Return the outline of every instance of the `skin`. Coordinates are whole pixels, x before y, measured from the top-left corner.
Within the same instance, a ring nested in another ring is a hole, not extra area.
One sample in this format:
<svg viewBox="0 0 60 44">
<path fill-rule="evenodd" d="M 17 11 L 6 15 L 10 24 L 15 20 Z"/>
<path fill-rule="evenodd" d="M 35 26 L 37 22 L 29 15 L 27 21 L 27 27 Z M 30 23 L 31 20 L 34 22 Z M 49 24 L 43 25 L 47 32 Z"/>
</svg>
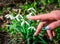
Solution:
<svg viewBox="0 0 60 44">
<path fill-rule="evenodd" d="M 34 34 L 36 37 L 38 35 L 41 30 L 41 29 L 45 23 L 49 28 L 47 29 L 49 30 L 46 30 L 49 37 L 51 40 L 55 35 L 55 34 L 53 30 L 54 29 L 59 26 L 60 26 L 60 10 L 53 10 L 55 11 L 51 11 L 50 13 L 40 15 L 34 16 L 29 16 L 28 19 L 33 20 L 40 20 L 41 21 L 37 27 L 37 29 L 35 33 Z"/>
</svg>

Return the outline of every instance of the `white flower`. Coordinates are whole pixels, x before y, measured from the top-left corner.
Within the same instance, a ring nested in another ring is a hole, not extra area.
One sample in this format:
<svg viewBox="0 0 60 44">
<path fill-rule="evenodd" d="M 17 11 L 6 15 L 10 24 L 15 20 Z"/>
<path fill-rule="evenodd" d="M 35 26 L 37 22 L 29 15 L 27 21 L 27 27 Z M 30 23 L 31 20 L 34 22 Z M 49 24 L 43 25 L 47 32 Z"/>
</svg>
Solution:
<svg viewBox="0 0 60 44">
<path fill-rule="evenodd" d="M 19 14 L 18 13 L 15 17 L 12 15 L 8 14 L 4 16 L 7 18 L 10 18 L 11 20 L 16 19 L 18 21 L 20 21 L 19 16 L 23 19 L 23 16 Z"/>
<path fill-rule="evenodd" d="M 32 29 L 36 30 L 35 27 L 32 26 L 27 29 Z"/>
<path fill-rule="evenodd" d="M 33 14 L 31 13 L 27 14 L 30 16 Z"/>
<path fill-rule="evenodd" d="M 36 15 L 36 10 L 32 7 L 27 10 L 27 11 L 30 13 L 25 17 L 29 18 L 28 17 L 32 16 L 32 14 Z M 30 10 L 33 10 L 33 12 L 29 12 Z"/>
<path fill-rule="evenodd" d="M 26 20 L 25 22 L 29 27 L 29 24 Z"/>
<path fill-rule="evenodd" d="M 28 22 L 23 20 L 21 24 L 22 27 L 26 22 L 26 26 L 27 24 L 29 27 L 29 23 Z"/>
<path fill-rule="evenodd" d="M 15 16 L 17 17 L 15 17 L 17 21 L 20 21 L 19 16 L 21 15 L 19 14 L 17 15 Z"/>
<path fill-rule="evenodd" d="M 21 26 L 23 26 L 25 22 L 23 21 L 21 24 Z"/>
<path fill-rule="evenodd" d="M 15 18 L 18 18 L 20 14 L 17 14 Z"/>
<path fill-rule="evenodd" d="M 27 18 L 31 16 L 32 14 L 33 13 L 28 13 L 30 14 L 26 15 Z"/>
<path fill-rule="evenodd" d="M 23 16 L 21 15 L 20 16 L 23 20 Z"/>
<path fill-rule="evenodd" d="M 8 14 L 4 16 L 7 18 L 10 18 L 11 20 L 16 18 L 12 16 L 13 15 Z"/>
<path fill-rule="evenodd" d="M 20 21 L 19 16 L 23 19 L 23 16 L 19 14 L 15 17 L 17 21 Z"/>
<path fill-rule="evenodd" d="M 33 10 L 36 14 L 36 10 L 32 7 L 27 10 L 29 12 L 31 10 Z"/>
<path fill-rule="evenodd" d="M 19 9 L 15 9 L 13 8 L 12 10 L 17 12 L 18 10 Z"/>
<path fill-rule="evenodd" d="M 21 19 L 21 21 L 26 21 L 23 19 Z"/>
</svg>

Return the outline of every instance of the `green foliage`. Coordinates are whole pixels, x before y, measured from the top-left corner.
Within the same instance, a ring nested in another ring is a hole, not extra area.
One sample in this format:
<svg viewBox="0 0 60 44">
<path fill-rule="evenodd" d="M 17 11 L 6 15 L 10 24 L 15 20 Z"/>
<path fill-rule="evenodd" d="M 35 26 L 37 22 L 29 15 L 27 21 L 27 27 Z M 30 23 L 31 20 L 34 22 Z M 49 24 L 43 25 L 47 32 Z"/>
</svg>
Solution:
<svg viewBox="0 0 60 44">
<path fill-rule="evenodd" d="M 17 42 L 18 41 L 21 42 L 21 40 L 20 41 L 19 40 L 17 40 L 17 38 L 22 38 L 23 40 L 27 44 L 43 43 L 43 44 L 48 44 L 44 41 L 44 39 L 42 38 L 42 35 L 44 31 L 44 28 L 42 28 L 42 31 L 39 33 L 39 35 L 36 37 L 33 35 L 35 31 L 34 28 L 38 25 L 39 22 L 36 22 L 36 21 L 31 20 L 31 21 L 26 18 L 26 15 L 23 16 L 23 18 L 25 23 L 23 24 L 23 26 L 21 26 L 22 23 L 23 21 L 22 21 L 22 18 L 20 16 L 19 19 L 20 21 L 17 21 L 16 19 L 14 19 L 10 21 L 11 24 L 10 25 L 6 25 L 7 27 L 5 29 L 0 28 L 0 30 L 4 30 L 9 33 L 11 36 L 14 36 L 14 38 L 9 41 L 9 44 L 10 44 L 12 41 Z M 34 8 L 37 11 L 37 13 L 44 13 L 44 10 L 46 12 L 50 11 L 46 8 L 47 7 L 47 5 L 52 5 L 52 4 L 55 4 L 55 5 L 57 8 L 60 8 L 60 0 L 34 0 L 34 2 L 33 3 L 28 3 L 28 0 L 26 0 L 26 2 L 22 5 L 17 6 L 22 9 L 22 13 L 27 13 L 27 11 L 28 9 L 31 8 L 31 7 Z M 56 36 L 55 39 L 54 39 L 55 41 L 59 41 L 60 38 L 60 28 L 58 28 L 55 31 L 56 32 Z M 3 8 L 3 10 L 2 11 L 0 11 L 0 14 L 2 14 L 3 13 L 3 11 L 7 10 L 7 8 Z M 10 14 L 12 14 L 14 16 L 13 12 L 8 11 L 10 12 Z M 20 34 L 19 37 L 17 36 L 17 33 Z M 33 12 L 34 13 L 32 10 L 30 12 Z M 26 22 L 28 22 L 27 24 Z M 30 29 L 28 29 L 29 27 Z M 32 28 L 32 27 L 34 27 Z M 22 1 L 22 0 L 21 0 Z M 55 4 L 56 3 L 56 4 Z M 50 7 L 50 6 L 49 6 Z M 47 10 L 48 10 L 48 11 Z M 20 14 L 20 13 L 19 14 Z M 31 28 L 30 27 L 31 27 Z M 32 42 L 32 43 L 31 42 Z"/>
<path fill-rule="evenodd" d="M 8 30 L 9 33 L 12 35 L 14 34 L 15 35 L 16 33 L 19 33 L 20 34 L 20 36 L 24 41 L 26 44 L 30 44 L 32 42 L 32 44 L 38 43 L 39 42 L 43 43 L 43 44 L 48 44 L 43 39 L 41 36 L 42 36 L 42 34 L 44 31 L 41 32 L 37 37 L 33 36 L 34 33 L 35 31 L 33 25 L 35 25 L 35 22 L 34 21 L 29 21 L 28 19 L 27 21 L 24 21 L 28 23 L 25 23 L 23 25 L 21 25 L 22 24 L 22 20 L 20 16 L 20 21 L 18 21 L 15 19 L 15 20 L 11 20 L 11 24 L 10 25 L 7 25 L 10 28 Z M 33 40 L 33 41 L 30 41 Z M 30 27 L 31 27 L 31 28 Z M 33 27 L 33 28 L 32 27 Z M 30 29 L 29 28 L 30 28 Z M 43 30 L 44 30 L 44 29 Z"/>
<path fill-rule="evenodd" d="M 60 0 L 58 0 L 58 5 L 60 9 Z"/>
<path fill-rule="evenodd" d="M 55 39 L 58 40 L 60 39 L 60 27 L 59 27 L 55 29 L 56 37 Z"/>
<path fill-rule="evenodd" d="M 55 44 L 59 44 L 60 42 L 59 43 L 60 39 L 60 27 L 57 27 L 55 30 L 55 36 L 53 40 Z"/>
<path fill-rule="evenodd" d="M 42 1 L 44 0 L 41 0 L 41 3 L 44 5 L 48 4 L 46 2 L 46 0 Z"/>
<path fill-rule="evenodd" d="M 49 5 L 50 4 L 54 2 L 54 0 L 48 0 Z"/>
<path fill-rule="evenodd" d="M 6 9 L 8 8 L 5 7 L 1 8 L 3 10 L 0 10 L 0 15 L 2 15 L 4 11 L 8 10 Z"/>
<path fill-rule="evenodd" d="M 27 4 L 29 3 L 26 4 L 25 2 L 25 5 L 20 5 L 19 8 L 21 8 L 23 11 L 24 12 L 28 11 L 26 10 L 32 7 L 36 9 L 36 7 L 37 3 L 35 2 L 31 3 L 33 4 Z"/>
<path fill-rule="evenodd" d="M 37 43 L 47 44 L 42 37 L 42 35 L 44 31 L 44 27 L 37 37 L 36 36 L 34 36 L 34 33 L 36 29 L 35 28 L 38 25 L 39 22 L 36 22 L 32 20 L 29 20 L 27 19 L 27 15 L 22 16 L 22 15 L 19 15 L 19 17 L 17 17 L 19 20 L 16 19 L 12 19 L 10 22 L 11 24 L 10 25 L 6 25 L 7 26 L 7 28 L 10 28 L 8 29 L 9 34 L 10 34 L 16 37 L 17 37 L 16 34 L 19 33 L 20 35 L 19 34 L 20 38 L 22 38 L 25 43 L 25 44 L 36 44 Z M 35 13 L 35 10 L 33 8 L 30 8 L 29 10 L 30 10 L 30 11 L 28 15 L 31 15 L 30 13 L 32 13 L 32 15 L 36 15 L 34 14 Z M 18 15 L 20 12 L 17 14 Z M 32 12 L 31 10 L 33 10 Z M 28 9 L 27 9 L 28 10 Z M 31 9 L 31 10 L 30 9 Z M 18 40 L 17 40 L 18 41 Z M 9 42 L 10 43 L 10 42 Z M 32 43 L 31 42 L 32 42 Z"/>
</svg>

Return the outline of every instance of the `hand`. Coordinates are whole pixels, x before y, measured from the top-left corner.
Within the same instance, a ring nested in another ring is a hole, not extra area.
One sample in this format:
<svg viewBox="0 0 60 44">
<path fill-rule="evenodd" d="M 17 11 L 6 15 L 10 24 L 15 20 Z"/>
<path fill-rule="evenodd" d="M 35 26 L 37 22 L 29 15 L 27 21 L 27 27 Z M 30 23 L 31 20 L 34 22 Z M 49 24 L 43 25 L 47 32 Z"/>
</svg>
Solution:
<svg viewBox="0 0 60 44">
<path fill-rule="evenodd" d="M 60 26 L 60 10 L 56 10 L 54 11 L 49 12 L 51 13 L 45 14 L 34 16 L 29 16 L 28 19 L 33 20 L 40 20 L 41 21 L 38 26 L 36 32 L 34 34 L 36 37 L 38 35 L 42 28 L 44 24 L 48 25 L 45 27 L 45 29 L 47 32 L 50 39 L 51 41 L 52 39 L 55 35 L 54 31 L 52 30 L 54 29 L 59 26 Z"/>
</svg>

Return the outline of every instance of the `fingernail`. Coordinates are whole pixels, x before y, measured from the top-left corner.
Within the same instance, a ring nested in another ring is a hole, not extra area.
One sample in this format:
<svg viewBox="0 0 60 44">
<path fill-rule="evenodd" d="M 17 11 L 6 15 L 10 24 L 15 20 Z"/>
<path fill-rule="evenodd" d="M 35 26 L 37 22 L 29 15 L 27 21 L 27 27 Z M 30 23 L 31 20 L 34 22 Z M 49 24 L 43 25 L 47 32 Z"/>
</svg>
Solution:
<svg viewBox="0 0 60 44">
<path fill-rule="evenodd" d="M 53 38 L 53 37 L 48 38 L 50 39 L 51 42 Z"/>
<path fill-rule="evenodd" d="M 49 26 L 47 26 L 46 25 L 45 30 L 48 30 L 49 28 Z"/>
</svg>

